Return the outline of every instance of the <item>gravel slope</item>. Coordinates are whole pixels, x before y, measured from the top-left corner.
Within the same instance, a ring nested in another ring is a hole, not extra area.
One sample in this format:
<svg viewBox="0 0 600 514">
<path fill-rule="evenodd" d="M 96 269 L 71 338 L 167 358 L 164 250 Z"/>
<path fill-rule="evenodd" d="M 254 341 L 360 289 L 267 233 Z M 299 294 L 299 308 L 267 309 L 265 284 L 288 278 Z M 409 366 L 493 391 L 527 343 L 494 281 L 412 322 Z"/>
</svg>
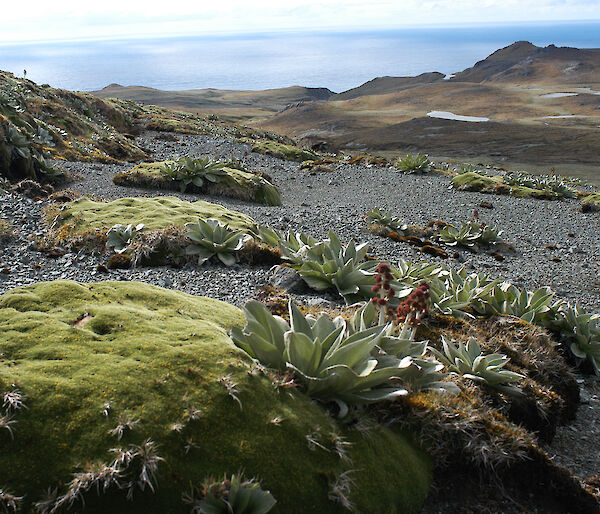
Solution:
<svg viewBox="0 0 600 514">
<path fill-rule="evenodd" d="M 421 254 L 412 247 L 370 235 L 362 218 L 367 211 L 376 206 L 389 210 L 408 223 L 424 224 L 436 218 L 455 224 L 470 219 L 473 211 L 483 201 L 493 202 L 493 210 L 478 208 L 481 219 L 504 230 L 503 239 L 515 245 L 516 254 L 501 262 L 484 253 L 476 254 L 461 250 L 461 262 L 447 261 L 458 267 L 464 264 L 470 268 L 509 280 L 517 285 L 532 288 L 550 285 L 561 297 L 580 304 L 591 310 L 600 312 L 600 213 L 579 213 L 577 200 L 549 201 L 454 191 L 449 186 L 449 179 L 441 175 L 403 175 L 388 169 L 363 166 L 340 166 L 332 172 L 310 175 L 297 164 L 251 153 L 248 146 L 209 136 L 180 136 L 178 144 L 156 140 L 151 134 L 144 137 L 143 146 L 153 151 L 153 157 L 158 160 L 187 155 L 210 155 L 214 157 L 243 159 L 249 168 L 267 172 L 280 188 L 283 203 L 281 207 L 264 206 L 226 198 L 129 188 L 113 185 L 112 178 L 116 172 L 130 169 L 130 165 L 121 166 L 74 163 L 65 163 L 61 166 L 74 174 L 77 179 L 68 188 L 106 200 L 125 196 L 156 196 L 160 194 L 173 194 L 188 200 L 208 200 L 245 213 L 261 223 L 283 228 L 304 231 L 316 237 L 326 237 L 328 229 L 333 229 L 343 241 L 352 238 L 370 242 L 374 254 L 394 260 L 398 259 L 421 260 Z"/>
<path fill-rule="evenodd" d="M 493 210 L 479 209 L 480 218 L 504 230 L 503 239 L 513 244 L 517 252 L 501 262 L 486 254 L 460 251 L 460 260 L 449 259 L 446 263 L 458 267 L 464 265 L 528 288 L 550 286 L 562 297 L 594 311 L 600 311 L 600 213 L 580 213 L 578 201 L 541 201 L 454 191 L 449 186 L 449 178 L 439 175 L 402 175 L 392 170 L 365 166 L 340 166 L 332 172 L 310 175 L 297 164 L 251 153 L 248 146 L 212 136 L 179 136 L 176 143 L 165 142 L 148 133 L 142 137 L 142 145 L 152 151 L 156 160 L 184 156 L 210 155 L 214 157 L 243 159 L 248 168 L 267 172 L 279 187 L 284 203 L 279 207 L 270 207 L 229 199 L 120 187 L 112 183 L 113 175 L 132 166 L 73 163 L 57 163 L 75 177 L 67 188 L 96 198 L 111 199 L 126 196 L 154 196 L 170 194 L 189 200 L 205 199 L 250 215 L 258 222 L 279 228 L 305 232 L 323 238 L 331 228 L 344 240 L 352 238 L 371 243 L 373 254 L 394 261 L 400 258 L 416 261 L 422 260 L 421 254 L 411 246 L 370 235 L 362 218 L 366 211 L 376 206 L 390 211 L 408 223 L 425 224 L 434 218 L 456 223 L 468 220 L 481 201 L 493 202 Z M 207 265 L 200 269 L 190 265 L 180 269 L 166 267 L 111 271 L 107 274 L 95 270 L 106 259 L 82 254 L 69 254 L 53 259 L 36 251 L 32 239 L 44 235 L 40 215 L 45 203 L 0 190 L 0 220 L 8 221 L 15 229 L 16 237 L 0 243 L 0 294 L 15 287 L 40 281 L 66 278 L 84 282 L 102 280 L 138 280 L 195 294 L 210 296 L 240 305 L 267 282 L 269 266 L 232 266 Z M 597 380 L 582 380 L 583 405 L 574 424 L 560 429 L 548 452 L 582 479 L 595 474 L 600 457 L 600 395 Z"/>
</svg>

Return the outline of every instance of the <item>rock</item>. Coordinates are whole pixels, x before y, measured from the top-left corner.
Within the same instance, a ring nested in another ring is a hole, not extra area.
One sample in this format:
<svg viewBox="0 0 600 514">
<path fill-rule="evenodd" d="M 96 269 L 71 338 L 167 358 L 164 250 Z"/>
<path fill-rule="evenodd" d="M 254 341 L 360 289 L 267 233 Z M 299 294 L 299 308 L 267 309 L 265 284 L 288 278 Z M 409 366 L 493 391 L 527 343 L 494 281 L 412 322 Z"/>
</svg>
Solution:
<svg viewBox="0 0 600 514">
<path fill-rule="evenodd" d="M 307 304 L 312 307 L 322 307 L 324 308 L 332 306 L 331 302 L 323 298 L 311 298 L 307 300 Z"/>
<path fill-rule="evenodd" d="M 299 292 L 306 289 L 306 284 L 300 275 L 297 271 L 289 267 L 278 265 L 274 265 L 269 272 L 268 283 L 277 288 L 292 292 Z"/>
</svg>

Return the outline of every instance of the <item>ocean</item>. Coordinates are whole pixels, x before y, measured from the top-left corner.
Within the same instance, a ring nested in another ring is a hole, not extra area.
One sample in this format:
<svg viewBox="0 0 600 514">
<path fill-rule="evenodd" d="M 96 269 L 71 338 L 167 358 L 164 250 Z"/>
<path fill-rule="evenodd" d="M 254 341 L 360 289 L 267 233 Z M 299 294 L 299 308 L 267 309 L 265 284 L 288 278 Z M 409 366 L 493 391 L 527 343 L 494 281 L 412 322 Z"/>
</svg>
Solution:
<svg viewBox="0 0 600 514">
<path fill-rule="evenodd" d="M 177 90 L 205 88 L 258 90 L 296 85 L 327 88 L 339 92 L 355 87 L 377 76 L 410 76 L 433 71 L 450 74 L 471 66 L 496 50 L 519 40 L 526 40 L 540 46 L 551 44 L 584 48 L 600 48 L 600 21 L 545 24 L 500 25 L 424 28 L 353 32 L 317 32 L 214 36 L 176 37 L 153 39 L 107 40 L 0 45 L 0 69 L 22 76 L 25 68 L 28 77 L 38 83 L 66 89 L 87 91 L 99 89 L 111 83 L 126 85 L 142 85 L 165 90 Z"/>
</svg>

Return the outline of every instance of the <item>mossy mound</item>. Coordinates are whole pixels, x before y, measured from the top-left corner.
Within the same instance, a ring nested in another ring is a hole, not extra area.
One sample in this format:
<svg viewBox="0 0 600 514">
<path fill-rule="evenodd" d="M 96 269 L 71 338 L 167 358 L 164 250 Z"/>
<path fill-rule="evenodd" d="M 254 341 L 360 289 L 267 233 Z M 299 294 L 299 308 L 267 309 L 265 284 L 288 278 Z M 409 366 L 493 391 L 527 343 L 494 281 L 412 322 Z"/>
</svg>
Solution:
<svg viewBox="0 0 600 514">
<path fill-rule="evenodd" d="M 206 180 L 201 188 L 190 184 L 189 191 L 242 199 L 268 205 L 281 205 L 281 199 L 278 189 L 261 175 L 233 168 L 225 167 L 221 168 L 223 174 L 217 184 Z M 171 163 L 172 161 L 141 163 L 128 172 L 116 174 L 113 179 L 114 184 L 135 187 L 147 187 L 171 190 L 179 190 L 179 182 L 165 177 L 162 171 L 165 165 Z"/>
<path fill-rule="evenodd" d="M 512 185 L 506 184 L 501 176 L 485 176 L 471 171 L 457 175 L 452 179 L 451 183 L 456 189 L 464 191 L 475 191 L 479 192 L 503 195 L 508 195 L 523 198 L 529 197 L 539 199 L 546 199 L 551 200 L 559 198 L 559 195 L 549 190 L 535 189 L 524 186 Z"/>
<path fill-rule="evenodd" d="M 313 152 L 302 149 L 296 146 L 274 142 L 275 141 L 264 141 L 256 144 L 252 147 L 252 152 L 263 154 L 286 160 L 300 162 L 318 159 L 318 155 Z"/>
<path fill-rule="evenodd" d="M 85 198 L 79 199 L 65 205 L 58 214 L 57 227 L 61 233 L 60 239 L 91 232 L 106 231 L 116 224 L 135 224 L 144 223 L 146 230 L 161 230 L 172 226 L 183 227 L 186 223 L 209 218 L 216 218 L 235 229 L 252 230 L 256 223 L 249 217 L 241 213 L 229 210 L 219 205 L 203 201 L 189 202 L 169 196 L 152 198 L 122 198 L 109 202 L 98 202 Z"/>
<path fill-rule="evenodd" d="M 430 460 L 401 433 L 385 427 L 374 427 L 363 434 L 340 427 L 323 409 L 296 390 L 278 390 L 227 337 L 229 328 L 245 324 L 241 311 L 225 303 L 139 283 L 107 282 L 84 285 L 69 281 L 55 281 L 16 289 L 0 296 L 0 392 L 22 393 L 27 408 L 15 409 L 12 438 L 9 430 L 1 430 L 0 479 L 4 492 L 24 497 L 21 510 L 27 511 L 51 489 L 58 488 L 58 499 L 77 485 L 73 473 L 81 480 L 99 475 L 114 458 L 114 448 L 135 449 L 149 439 L 154 443 L 157 471 L 152 487 L 139 492 L 137 475 L 133 477 L 134 501 L 126 500 L 126 491 L 109 484 L 107 489 L 92 487 L 79 498 L 73 498 L 72 510 L 79 512 L 187 512 L 181 496 L 192 484 L 199 485 L 209 476 L 218 477 L 244 469 L 247 476 L 259 476 L 263 489 L 269 489 L 278 502 L 274 512 L 343 512 L 341 505 L 327 498 L 339 477 L 350 479 L 341 490 L 360 512 L 417 512 L 424 499 L 430 482 Z M 119 440 L 117 427 L 128 423 Z"/>
<path fill-rule="evenodd" d="M 581 201 L 582 207 L 583 212 L 595 211 L 600 211 L 600 193 L 593 193 L 583 197 Z"/>
</svg>

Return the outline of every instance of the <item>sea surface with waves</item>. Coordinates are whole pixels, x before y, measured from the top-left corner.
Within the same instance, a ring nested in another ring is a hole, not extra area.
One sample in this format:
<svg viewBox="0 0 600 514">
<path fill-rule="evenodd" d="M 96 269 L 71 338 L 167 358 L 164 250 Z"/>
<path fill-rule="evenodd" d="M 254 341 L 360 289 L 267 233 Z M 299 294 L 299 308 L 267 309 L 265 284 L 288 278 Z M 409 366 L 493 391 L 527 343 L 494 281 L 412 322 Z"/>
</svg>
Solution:
<svg viewBox="0 0 600 514">
<path fill-rule="evenodd" d="M 432 71 L 450 74 L 471 66 L 491 53 L 516 41 L 525 40 L 541 46 L 551 44 L 583 48 L 600 48 L 600 22 L 571 22 L 571 23 L 469 26 L 436 28 L 419 28 L 356 32 L 296 32 L 248 35 L 177 37 L 154 39 L 100 40 L 0 45 L 0 69 L 22 76 L 25 68 L 28 77 L 36 82 L 73 90 L 95 90 L 112 83 L 124 85 L 140 85 L 168 90 L 207 88 L 256 90 L 298 85 L 327 88 L 339 92 L 355 87 L 377 76 L 409 76 Z"/>
</svg>

